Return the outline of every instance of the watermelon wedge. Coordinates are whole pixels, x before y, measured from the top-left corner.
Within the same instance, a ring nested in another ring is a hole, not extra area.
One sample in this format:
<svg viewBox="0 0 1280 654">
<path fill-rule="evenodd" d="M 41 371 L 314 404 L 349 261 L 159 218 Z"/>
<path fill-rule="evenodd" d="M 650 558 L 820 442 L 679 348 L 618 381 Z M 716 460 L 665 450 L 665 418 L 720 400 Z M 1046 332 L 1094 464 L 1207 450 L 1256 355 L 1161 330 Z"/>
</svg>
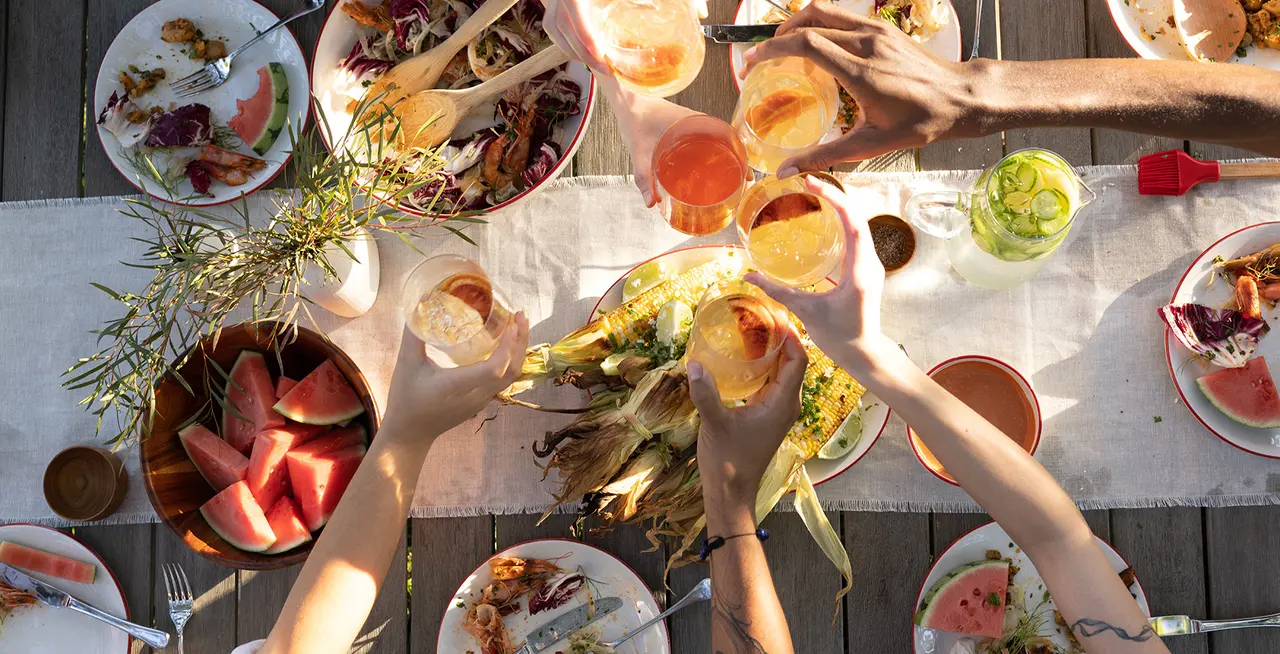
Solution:
<svg viewBox="0 0 1280 654">
<path fill-rule="evenodd" d="M 84 562 L 6 541 L 0 543 L 0 563 L 31 572 L 80 583 L 89 584 L 93 583 L 96 576 L 96 565 Z"/>
<path fill-rule="evenodd" d="M 983 637 L 998 638 L 1002 635 L 1009 577 L 1009 562 L 1002 560 L 984 560 L 961 566 L 939 579 L 926 594 L 915 617 L 915 623 L 924 628 Z"/>
<path fill-rule="evenodd" d="M 201 424 L 192 424 L 179 431 L 178 436 L 184 449 L 199 473 L 218 492 L 237 482 L 245 479 L 251 462 L 241 453 Z"/>
<path fill-rule="evenodd" d="M 348 427 L 336 429 L 331 432 L 318 437 L 306 443 L 290 450 L 301 456 L 316 456 L 321 455 L 355 446 L 368 446 L 367 432 L 362 425 L 356 424 Z"/>
<path fill-rule="evenodd" d="M 1196 383 L 1209 401 L 1225 415 L 1235 421 L 1251 427 L 1272 429 L 1280 427 L 1280 397 L 1266 361 L 1262 356 L 1247 361 L 1242 368 L 1226 368 L 1197 379 Z"/>
<path fill-rule="evenodd" d="M 288 118 L 289 100 L 288 78 L 284 66 L 278 62 L 271 62 L 258 70 L 259 86 L 255 94 L 246 100 L 236 99 L 237 114 L 228 121 L 228 126 L 240 136 L 244 143 L 261 156 L 268 152 L 282 131 Z"/>
<path fill-rule="evenodd" d="M 275 393 L 276 399 L 282 399 L 293 387 L 297 385 L 298 381 L 282 375 L 277 379 L 275 387 Z"/>
<path fill-rule="evenodd" d="M 293 494 L 300 506 L 306 527 L 313 532 L 323 527 L 334 513 L 339 501 L 357 470 L 366 452 L 366 447 L 359 445 L 354 445 L 340 450 L 316 454 L 307 453 L 305 446 L 286 455 Z"/>
<path fill-rule="evenodd" d="M 244 479 L 260 507 L 273 507 L 281 497 L 291 493 L 291 489 L 285 457 L 289 451 L 312 439 L 315 435 L 328 428 L 321 426 L 291 424 L 278 428 L 264 429 L 255 439 L 251 455 L 247 462 L 247 471 Z"/>
<path fill-rule="evenodd" d="M 231 545 L 247 552 L 263 552 L 272 546 L 276 540 L 263 511 L 254 499 L 246 482 L 240 481 L 230 486 L 205 503 L 199 510 L 212 529 Z"/>
<path fill-rule="evenodd" d="M 281 497 L 265 515 L 268 522 L 277 539 L 271 547 L 264 551 L 265 554 L 279 554 L 293 549 L 312 540 L 312 536 L 303 521 L 300 509 L 295 501 L 289 497 Z"/>
<path fill-rule="evenodd" d="M 297 422 L 316 425 L 330 425 L 364 414 L 365 408 L 345 377 L 332 360 L 327 360 L 305 377 L 274 405 L 275 411 Z"/>
<path fill-rule="evenodd" d="M 232 447 L 246 455 L 250 453 L 255 436 L 264 428 L 279 427 L 285 424 L 284 418 L 270 408 L 275 401 L 275 390 L 263 354 L 247 350 L 240 353 L 230 373 L 230 379 L 223 390 L 227 405 L 236 409 L 234 413 L 225 407 L 222 414 L 223 437 Z"/>
</svg>

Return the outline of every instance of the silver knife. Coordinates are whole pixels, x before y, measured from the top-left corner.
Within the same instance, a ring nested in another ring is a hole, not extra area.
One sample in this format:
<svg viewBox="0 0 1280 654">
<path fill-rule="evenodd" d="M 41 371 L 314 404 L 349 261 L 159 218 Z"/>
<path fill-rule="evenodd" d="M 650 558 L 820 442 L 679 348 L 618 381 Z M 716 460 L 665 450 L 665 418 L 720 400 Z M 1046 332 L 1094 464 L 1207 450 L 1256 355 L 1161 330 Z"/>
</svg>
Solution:
<svg viewBox="0 0 1280 654">
<path fill-rule="evenodd" d="M 761 24 L 759 25 L 703 25 L 702 29 L 705 37 L 709 38 L 718 43 L 753 43 L 763 41 L 773 37 L 780 25 L 774 24 Z"/>
<path fill-rule="evenodd" d="M 167 646 L 170 638 L 168 633 L 134 624 L 104 612 L 75 598 L 66 592 L 0 562 L 0 580 L 17 589 L 29 592 L 41 602 L 55 608 L 66 608 L 86 615 L 103 622 L 140 640 L 153 648 L 162 649 Z"/>
<path fill-rule="evenodd" d="M 623 603 L 619 597 L 607 597 L 596 600 L 593 604 L 582 605 L 535 629 L 527 638 L 525 645 L 515 654 L 537 654 L 578 631 L 619 609 Z"/>
<path fill-rule="evenodd" d="M 1149 619 L 1150 624 L 1158 636 L 1167 636 L 1193 634 L 1232 629 L 1256 627 L 1280 627 L 1280 613 L 1272 615 L 1232 620 L 1197 620 L 1184 615 L 1154 617 Z"/>
</svg>

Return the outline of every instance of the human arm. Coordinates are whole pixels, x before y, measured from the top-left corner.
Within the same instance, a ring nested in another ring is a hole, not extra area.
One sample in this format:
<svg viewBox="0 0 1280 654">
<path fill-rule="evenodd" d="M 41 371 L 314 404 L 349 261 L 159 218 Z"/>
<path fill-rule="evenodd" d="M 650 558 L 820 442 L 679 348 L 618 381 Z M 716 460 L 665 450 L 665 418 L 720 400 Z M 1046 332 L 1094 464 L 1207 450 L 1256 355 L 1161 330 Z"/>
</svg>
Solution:
<svg viewBox="0 0 1280 654">
<path fill-rule="evenodd" d="M 852 130 L 840 139 L 814 147 L 784 163 L 780 176 L 789 176 L 797 170 L 822 170 L 840 162 L 862 160 L 889 152 L 947 140 L 977 137 L 1016 128 L 1047 127 L 1107 128 L 1242 147 L 1269 156 L 1280 156 L 1280 135 L 1258 127 L 1280 122 L 1280 73 L 1253 66 L 1131 59 L 1085 59 L 1027 62 L 979 59 L 957 63 L 940 60 L 885 21 L 871 19 L 826 3 L 812 3 L 781 26 L 775 37 L 746 52 L 747 71 L 758 62 L 781 56 L 807 56 L 832 74 L 859 104 L 859 115 Z"/>
<path fill-rule="evenodd" d="M 433 443 L 442 434 L 476 413 L 519 375 L 527 344 L 528 324 L 521 313 L 488 360 L 460 368 L 440 369 L 427 360 L 421 341 L 405 329 L 390 391 L 387 412 L 366 456 L 304 566 L 260 654 L 347 653 L 368 616 L 401 537 L 423 463 Z"/>
<path fill-rule="evenodd" d="M 844 223 L 846 248 L 839 285 L 825 293 L 810 293 L 781 286 L 753 272 L 747 277 L 800 317 L 813 341 L 908 423 L 956 480 L 1004 529 L 1036 565 L 1058 607 L 1087 651 L 1097 654 L 1150 654 L 1167 652 L 1096 543 L 1090 529 L 1068 495 L 1037 461 L 983 418 L 936 383 L 880 331 L 880 311 L 884 274 L 874 250 L 866 218 L 853 215 L 854 209 L 844 195 L 827 184 L 809 178 L 807 189 L 829 201 Z"/>
<path fill-rule="evenodd" d="M 701 418 L 697 454 L 707 520 L 707 538 L 736 536 L 711 552 L 710 563 L 713 585 L 712 610 L 712 646 L 716 654 L 790 654 L 793 650 L 785 616 L 777 597 L 761 543 L 756 537 L 755 500 L 762 476 L 800 412 L 800 389 L 808 359 L 795 333 L 787 332 L 775 378 L 766 384 L 745 406 L 726 408 L 722 402 L 712 375 L 696 361 L 689 362 L 690 393 Z"/>
</svg>

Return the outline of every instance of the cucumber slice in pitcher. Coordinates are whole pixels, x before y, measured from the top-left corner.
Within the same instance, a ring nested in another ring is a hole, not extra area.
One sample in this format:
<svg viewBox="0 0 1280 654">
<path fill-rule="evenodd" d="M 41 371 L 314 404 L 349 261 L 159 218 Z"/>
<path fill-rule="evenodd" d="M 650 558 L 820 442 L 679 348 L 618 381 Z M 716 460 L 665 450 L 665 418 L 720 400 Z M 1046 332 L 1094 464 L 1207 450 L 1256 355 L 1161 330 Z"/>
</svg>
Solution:
<svg viewBox="0 0 1280 654">
<path fill-rule="evenodd" d="M 1069 221 L 1067 217 L 1063 217 L 1055 220 L 1043 221 L 1038 222 L 1038 227 L 1040 234 L 1047 237 L 1055 235 L 1063 229 L 1067 227 Z"/>
<path fill-rule="evenodd" d="M 1004 204 L 1011 210 L 1018 213 L 1026 213 L 1032 201 L 1032 196 L 1027 193 L 1019 191 L 1014 191 L 1004 195 Z"/>
<path fill-rule="evenodd" d="M 1030 205 L 1031 211 L 1037 220 L 1044 221 L 1055 221 L 1066 217 L 1068 201 L 1062 194 L 1055 190 L 1046 189 L 1038 192 L 1031 198 Z"/>
<path fill-rule="evenodd" d="M 1024 163 L 1019 166 L 1016 172 L 1018 183 L 1017 190 L 1024 192 L 1030 192 L 1036 185 L 1039 178 L 1039 174 L 1035 167 L 1029 164 Z"/>
</svg>

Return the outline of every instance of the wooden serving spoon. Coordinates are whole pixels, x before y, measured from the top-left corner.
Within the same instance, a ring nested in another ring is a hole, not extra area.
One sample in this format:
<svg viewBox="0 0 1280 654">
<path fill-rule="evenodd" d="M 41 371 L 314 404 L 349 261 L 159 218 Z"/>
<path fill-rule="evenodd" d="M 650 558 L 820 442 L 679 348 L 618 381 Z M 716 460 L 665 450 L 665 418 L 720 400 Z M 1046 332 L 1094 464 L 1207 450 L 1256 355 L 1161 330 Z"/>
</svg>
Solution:
<svg viewBox="0 0 1280 654">
<path fill-rule="evenodd" d="M 1234 54 L 1245 34 L 1246 18 L 1239 0 L 1174 0 L 1174 21 L 1188 54 L 1195 60 L 1202 62 L 1224 62 Z"/>
<path fill-rule="evenodd" d="M 461 51 L 484 30 L 515 5 L 517 0 L 487 0 L 447 39 L 434 48 L 401 62 L 387 71 L 376 80 L 365 94 L 366 98 L 377 98 L 382 93 L 381 101 L 390 106 L 414 93 L 434 88 L 446 68 L 456 55 Z"/>
<path fill-rule="evenodd" d="M 439 89 L 420 91 L 404 99 L 394 110 L 400 121 L 400 139 L 402 144 L 410 147 L 431 148 L 447 140 L 464 117 L 480 106 L 493 100 L 509 90 L 543 73 L 567 62 L 569 57 L 553 43 L 531 57 L 478 86 L 459 90 L 445 90 Z"/>
</svg>

